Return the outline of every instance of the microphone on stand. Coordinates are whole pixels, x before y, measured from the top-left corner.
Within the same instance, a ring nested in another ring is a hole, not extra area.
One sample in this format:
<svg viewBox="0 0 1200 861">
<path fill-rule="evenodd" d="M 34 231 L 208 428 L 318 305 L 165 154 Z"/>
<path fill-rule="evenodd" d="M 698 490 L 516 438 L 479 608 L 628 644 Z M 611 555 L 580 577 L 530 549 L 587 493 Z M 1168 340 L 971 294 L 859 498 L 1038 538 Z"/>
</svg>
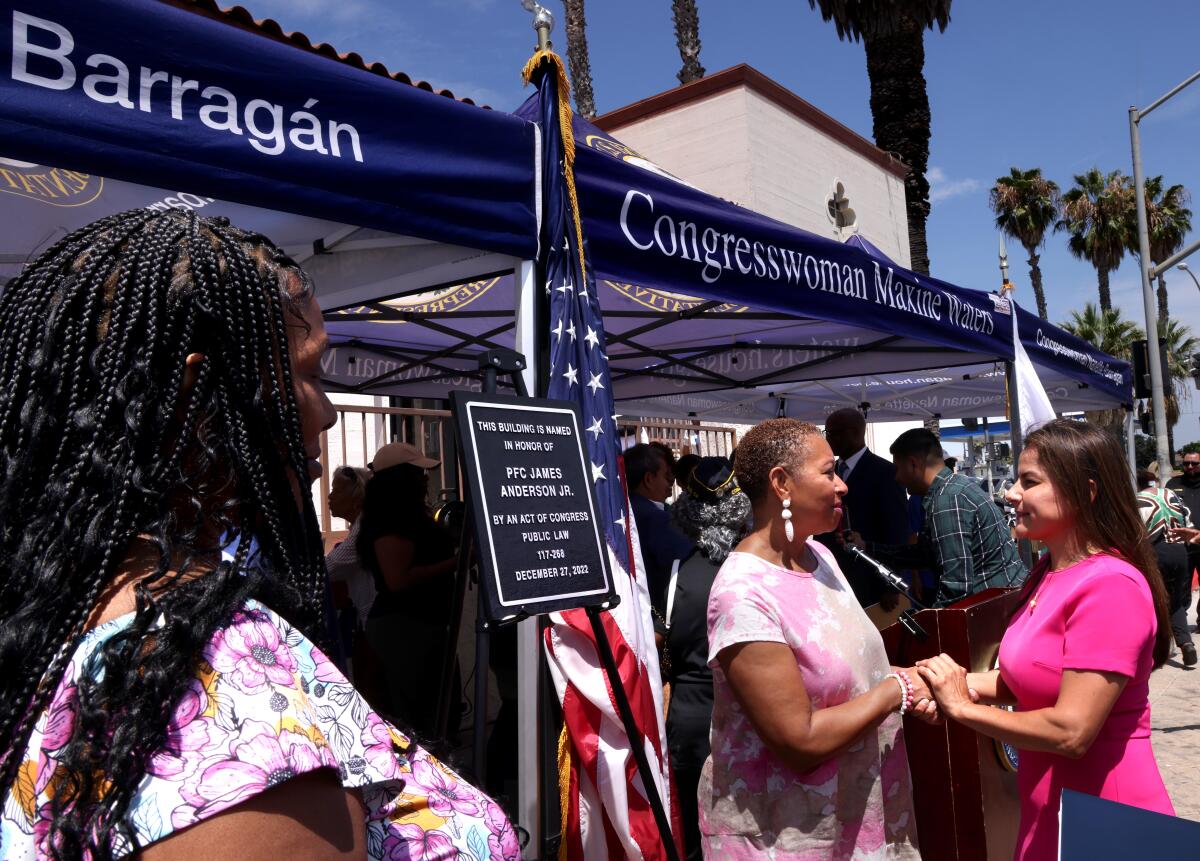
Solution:
<svg viewBox="0 0 1200 861">
<path fill-rule="evenodd" d="M 851 556 L 859 559 L 869 565 L 885 583 L 898 592 L 908 597 L 913 607 L 920 609 L 929 609 L 925 605 L 908 593 L 908 585 L 902 578 L 881 562 L 877 560 L 856 546 L 847 541 L 845 545 L 846 552 Z"/>
<path fill-rule="evenodd" d="M 912 606 L 900 614 L 897 621 L 911 634 L 920 641 L 926 640 L 929 636 L 928 632 L 915 620 L 916 611 L 929 608 L 914 597 L 909 591 L 907 583 L 888 567 L 848 541 L 844 540 L 845 550 L 852 557 L 857 558 L 865 563 L 891 588 L 908 598 Z M 848 535 L 844 531 L 843 539 Z"/>
</svg>

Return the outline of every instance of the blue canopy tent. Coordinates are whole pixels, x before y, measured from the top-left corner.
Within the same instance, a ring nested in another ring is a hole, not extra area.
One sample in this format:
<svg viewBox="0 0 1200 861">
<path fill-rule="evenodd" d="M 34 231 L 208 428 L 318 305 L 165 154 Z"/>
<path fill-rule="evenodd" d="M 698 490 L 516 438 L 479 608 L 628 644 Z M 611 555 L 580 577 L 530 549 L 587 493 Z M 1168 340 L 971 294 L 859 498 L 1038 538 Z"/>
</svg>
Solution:
<svg viewBox="0 0 1200 861">
<path fill-rule="evenodd" d="M 531 344 L 530 289 L 537 230 L 536 127 L 520 117 L 482 110 L 190 13 L 185 1 L 119 0 L 102 6 L 45 0 L 34 15 L 9 4 L 8 74 L 0 86 L 0 191 L 7 191 L 0 277 L 11 277 L 29 256 L 73 227 L 127 206 L 189 206 L 270 234 L 311 270 L 338 349 L 329 356 L 326 379 L 338 390 L 439 398 L 450 388 L 478 386 L 478 357 L 489 348 Z M 1011 306 L 994 295 L 964 289 L 901 268 L 860 238 L 842 245 L 751 212 L 680 182 L 587 122 L 576 118 L 578 185 L 606 325 L 612 383 L 620 410 L 630 414 L 747 422 L 780 414 L 819 420 L 836 405 L 865 405 L 874 420 L 975 415 L 1004 408 L 1004 362 L 1012 358 Z M 1018 309 L 1019 333 L 1057 410 L 1105 409 L 1132 402 L 1129 366 Z"/>
<path fill-rule="evenodd" d="M 873 421 L 1003 414 L 1005 407 L 1005 362 L 1013 357 L 1011 304 L 992 294 L 969 290 L 905 270 L 858 236 L 843 244 L 799 230 L 704 193 L 672 177 L 592 125 L 575 118 L 577 183 L 604 318 L 613 390 L 622 413 L 747 423 L 782 414 L 821 422 L 832 408 L 865 405 Z M 503 277 L 434 294 L 381 301 L 329 315 L 329 328 L 339 346 L 331 356 L 326 378 L 336 387 L 379 394 L 432 393 L 440 386 L 473 384 L 462 372 L 474 367 L 483 348 L 511 345 L 501 331 L 511 287 Z M 1018 308 L 1019 334 L 1055 407 L 1062 412 L 1115 407 L 1132 402 L 1130 366 Z M 402 323 L 419 319 L 433 308 L 466 337 L 454 349 L 431 333 L 426 338 Z M 429 350 L 440 350 L 435 366 L 422 361 Z"/>
<path fill-rule="evenodd" d="M 599 276 L 627 295 L 685 292 L 704 301 L 673 301 L 655 320 L 604 307 L 615 386 L 622 409 L 715 418 L 735 409 L 748 419 L 785 414 L 819 420 L 832 406 L 867 405 L 872 419 L 973 416 L 1004 405 L 1004 362 L 1013 358 L 1012 305 L 996 295 L 964 289 L 900 267 L 862 239 L 843 244 L 798 230 L 701 192 L 673 178 L 594 127 L 580 121 L 575 137 L 584 144 L 576 161 L 586 230 Z M 1059 411 L 1106 408 L 1132 403 L 1130 366 L 1019 309 L 1017 331 Z M 637 392 L 657 377 L 669 379 L 670 395 Z M 720 325 L 700 326 L 704 320 L 721 320 Z"/>
<path fill-rule="evenodd" d="M 337 61 L 206 15 L 206 3 L 113 0 L 100 4 L 40 0 L 37 4 L 1 3 L 12 36 L 3 40 L 5 74 L 0 78 L 0 191 L 6 192 L 0 276 L 11 277 L 26 259 L 72 228 L 114 211 L 137 206 L 193 208 L 263 232 L 307 263 L 325 307 L 346 306 L 396 293 L 515 271 L 537 252 L 536 127 L 504 113 L 486 110 L 397 82 L 360 65 Z"/>
<path fill-rule="evenodd" d="M 170 3 L 124 0 L 100 8 L 61 1 L 40 4 L 36 16 L 11 7 L 10 75 L 0 87 L 0 151 L 11 161 L 0 169 L 9 210 L 0 276 L 11 276 L 28 256 L 74 226 L 130 205 L 191 206 L 263 230 L 310 268 L 340 348 L 329 358 L 328 377 L 334 388 L 433 398 L 454 387 L 478 385 L 478 356 L 489 348 L 516 344 L 520 300 L 533 274 L 519 262 L 536 252 L 535 126 L 518 118 L 465 106 L 190 13 Z M 993 297 L 909 273 L 865 247 L 845 247 L 721 201 L 671 178 L 591 125 L 577 119 L 579 187 L 606 317 L 613 385 L 625 413 L 748 421 L 780 413 L 819 420 L 831 405 L 868 404 L 875 419 L 974 414 L 1002 400 L 1001 362 L 1011 356 L 1006 307 Z M 1098 408 L 1129 400 L 1117 381 L 1129 372 L 1064 333 L 1045 326 L 1030 350 L 1059 409 Z"/>
</svg>

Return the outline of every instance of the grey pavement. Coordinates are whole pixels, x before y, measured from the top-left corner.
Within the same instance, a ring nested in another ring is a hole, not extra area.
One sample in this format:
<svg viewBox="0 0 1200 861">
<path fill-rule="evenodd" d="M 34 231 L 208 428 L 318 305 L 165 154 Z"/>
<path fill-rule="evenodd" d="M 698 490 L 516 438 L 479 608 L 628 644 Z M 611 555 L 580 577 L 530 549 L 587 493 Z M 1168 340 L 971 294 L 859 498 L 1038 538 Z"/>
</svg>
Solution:
<svg viewBox="0 0 1200 861">
<path fill-rule="evenodd" d="M 1200 822 L 1200 666 L 1184 667 L 1177 652 L 1165 666 L 1151 675 L 1149 684 L 1152 722 L 1152 743 L 1160 771 L 1178 816 Z M 1193 636 L 1200 647 L 1200 632 Z M 1191 607 L 1197 606 L 1194 594 Z"/>
</svg>

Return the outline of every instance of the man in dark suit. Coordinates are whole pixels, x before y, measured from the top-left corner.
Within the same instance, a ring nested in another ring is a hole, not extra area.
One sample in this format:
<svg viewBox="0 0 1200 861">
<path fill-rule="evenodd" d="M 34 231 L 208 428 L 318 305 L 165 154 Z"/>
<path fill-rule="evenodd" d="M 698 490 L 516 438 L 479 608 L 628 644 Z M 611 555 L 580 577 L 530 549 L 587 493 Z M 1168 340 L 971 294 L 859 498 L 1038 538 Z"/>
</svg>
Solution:
<svg viewBox="0 0 1200 861">
<path fill-rule="evenodd" d="M 894 463 L 871 452 L 865 444 L 866 418 L 858 409 L 846 408 L 833 412 L 827 419 L 825 431 L 826 439 L 837 458 L 835 469 L 849 489 L 842 501 L 844 516 L 838 530 L 852 529 L 871 541 L 889 544 L 906 544 L 910 536 L 906 491 L 896 482 Z M 862 562 L 848 556 L 834 535 L 828 534 L 818 538 L 833 550 L 857 598 L 864 607 L 879 603 L 889 610 L 896 605 L 896 593 L 882 584 L 877 574 Z"/>
<path fill-rule="evenodd" d="M 670 465 L 660 450 L 652 444 L 637 444 L 624 453 L 624 463 L 630 494 L 630 506 L 637 528 L 652 606 L 661 615 L 665 613 L 665 597 L 674 561 L 686 559 L 693 550 L 693 543 L 674 526 L 666 509 L 666 501 L 670 495 L 675 478 Z"/>
</svg>

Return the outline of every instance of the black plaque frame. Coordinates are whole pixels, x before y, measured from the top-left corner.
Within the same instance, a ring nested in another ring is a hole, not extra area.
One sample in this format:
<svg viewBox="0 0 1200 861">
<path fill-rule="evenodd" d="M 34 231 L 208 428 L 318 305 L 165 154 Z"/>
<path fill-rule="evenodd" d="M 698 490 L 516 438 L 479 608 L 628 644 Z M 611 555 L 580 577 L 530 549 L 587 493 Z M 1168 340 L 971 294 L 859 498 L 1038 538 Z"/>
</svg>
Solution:
<svg viewBox="0 0 1200 861">
<path fill-rule="evenodd" d="M 582 435 L 583 425 L 577 405 L 568 401 L 463 392 L 454 392 L 450 399 L 461 456 L 470 514 L 478 549 L 485 612 L 489 621 L 500 624 L 566 609 L 613 606 L 617 599 L 607 552 L 607 543 L 597 520 L 597 508 Z M 514 595 L 497 558 L 497 540 L 493 533 L 488 491 L 483 485 L 483 470 L 477 445 L 475 419 L 536 422 L 548 415 L 567 420 L 573 431 L 570 444 L 580 472 L 570 477 L 577 490 L 586 491 L 575 495 L 576 504 L 585 499 L 590 522 L 585 525 L 573 524 L 572 528 L 584 528 L 595 554 L 585 559 L 564 559 L 568 566 L 582 562 L 597 566 L 601 582 L 589 588 L 546 594 L 537 597 Z"/>
</svg>

